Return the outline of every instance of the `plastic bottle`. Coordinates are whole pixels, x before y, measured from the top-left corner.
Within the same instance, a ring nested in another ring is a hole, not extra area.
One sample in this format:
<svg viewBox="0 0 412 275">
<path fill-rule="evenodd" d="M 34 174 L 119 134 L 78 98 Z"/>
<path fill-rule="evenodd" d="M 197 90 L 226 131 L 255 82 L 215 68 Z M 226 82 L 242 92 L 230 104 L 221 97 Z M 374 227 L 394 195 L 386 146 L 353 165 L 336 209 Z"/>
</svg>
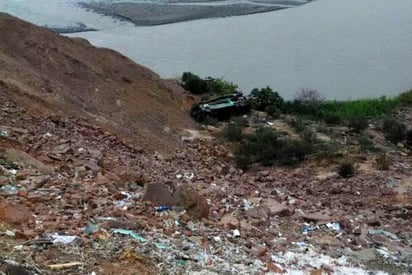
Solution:
<svg viewBox="0 0 412 275">
<path fill-rule="evenodd" d="M 158 206 L 154 207 L 154 211 L 159 212 L 166 211 L 170 209 L 170 207 L 165 205 L 161 205 L 163 206 Z"/>
</svg>

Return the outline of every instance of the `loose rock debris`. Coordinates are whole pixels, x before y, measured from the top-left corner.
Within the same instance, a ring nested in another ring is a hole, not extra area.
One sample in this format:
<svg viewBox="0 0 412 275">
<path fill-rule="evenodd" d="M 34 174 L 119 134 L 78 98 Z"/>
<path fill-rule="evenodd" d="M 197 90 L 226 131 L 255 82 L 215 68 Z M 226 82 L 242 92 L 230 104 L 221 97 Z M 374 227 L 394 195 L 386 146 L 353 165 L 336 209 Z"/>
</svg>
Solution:
<svg viewBox="0 0 412 275">
<path fill-rule="evenodd" d="M 9 102 L 1 102 L 0 115 L 0 130 L 7 129 L 7 135 L 1 135 L 0 143 L 0 273 L 9 274 L 108 274 L 115 271 L 119 274 L 263 274 L 267 273 L 302 274 L 370 274 L 407 274 L 412 272 L 412 226 L 411 222 L 412 204 L 410 189 L 402 185 L 401 197 L 388 183 L 392 180 L 402 181 L 411 177 L 411 162 L 409 157 L 398 157 L 391 170 L 365 173 L 349 179 L 340 179 L 333 175 L 320 178 L 313 172 L 313 166 L 290 170 L 272 168 L 268 170 L 244 172 L 234 167 L 229 149 L 218 142 L 200 140 L 184 141 L 184 146 L 170 159 L 161 158 L 124 143 L 117 137 L 80 119 L 59 117 L 33 118 Z"/>
</svg>

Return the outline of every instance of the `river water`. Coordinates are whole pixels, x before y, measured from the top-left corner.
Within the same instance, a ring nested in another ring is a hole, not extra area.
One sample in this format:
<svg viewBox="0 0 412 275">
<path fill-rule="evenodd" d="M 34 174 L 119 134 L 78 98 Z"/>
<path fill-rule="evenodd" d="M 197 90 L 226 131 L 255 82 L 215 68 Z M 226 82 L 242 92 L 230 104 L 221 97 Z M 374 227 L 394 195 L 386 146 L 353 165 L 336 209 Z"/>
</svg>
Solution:
<svg viewBox="0 0 412 275">
<path fill-rule="evenodd" d="M 387 95 L 392 96 L 408 89 L 412 89 L 412 0 L 318 0 L 293 8 L 273 12 L 243 16 L 214 19 L 206 19 L 149 27 L 137 27 L 131 24 L 83 10 L 77 7 L 75 0 L 61 1 L 34 0 L 30 1 L 16 0 L 0 0 L 0 11 L 5 11 L 21 17 L 37 24 L 60 25 L 81 22 L 100 31 L 77 33 L 70 36 L 82 36 L 95 45 L 112 48 L 121 52 L 135 61 L 152 69 L 163 77 L 170 78 L 180 76 L 183 71 L 191 71 L 202 76 L 222 77 L 237 84 L 246 94 L 254 87 L 270 86 L 286 98 L 292 98 L 295 92 L 304 87 L 318 90 L 329 99 L 349 99 Z"/>
</svg>

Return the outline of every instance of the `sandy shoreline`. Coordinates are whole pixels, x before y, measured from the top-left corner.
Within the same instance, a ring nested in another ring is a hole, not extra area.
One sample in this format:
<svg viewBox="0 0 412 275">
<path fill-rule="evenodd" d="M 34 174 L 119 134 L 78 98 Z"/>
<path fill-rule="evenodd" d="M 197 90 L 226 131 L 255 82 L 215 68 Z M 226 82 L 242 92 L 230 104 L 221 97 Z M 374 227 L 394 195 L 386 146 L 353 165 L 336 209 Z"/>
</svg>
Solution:
<svg viewBox="0 0 412 275">
<path fill-rule="evenodd" d="M 97 13 L 122 19 L 133 23 L 139 26 L 152 26 L 186 21 L 200 19 L 225 17 L 261 13 L 283 9 L 286 7 L 279 5 L 258 5 L 246 3 L 238 4 L 216 5 L 174 4 L 131 3 L 115 3 L 111 4 L 97 3 L 82 3 L 81 6 L 89 9 Z"/>
</svg>

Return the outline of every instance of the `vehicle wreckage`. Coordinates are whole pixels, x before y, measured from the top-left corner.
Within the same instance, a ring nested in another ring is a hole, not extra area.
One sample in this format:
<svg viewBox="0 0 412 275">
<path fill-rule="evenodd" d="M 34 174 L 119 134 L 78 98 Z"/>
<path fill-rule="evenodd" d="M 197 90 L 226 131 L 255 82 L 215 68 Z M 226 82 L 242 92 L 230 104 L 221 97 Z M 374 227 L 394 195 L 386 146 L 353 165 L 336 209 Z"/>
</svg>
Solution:
<svg viewBox="0 0 412 275">
<path fill-rule="evenodd" d="M 240 92 L 235 93 L 222 96 L 216 97 L 206 100 L 194 105 L 191 110 L 191 115 L 196 121 L 200 122 L 204 122 L 208 118 L 212 118 L 220 120 L 224 120 L 228 119 L 232 116 L 239 115 L 247 113 L 250 109 L 251 105 L 249 99 Z"/>
</svg>

